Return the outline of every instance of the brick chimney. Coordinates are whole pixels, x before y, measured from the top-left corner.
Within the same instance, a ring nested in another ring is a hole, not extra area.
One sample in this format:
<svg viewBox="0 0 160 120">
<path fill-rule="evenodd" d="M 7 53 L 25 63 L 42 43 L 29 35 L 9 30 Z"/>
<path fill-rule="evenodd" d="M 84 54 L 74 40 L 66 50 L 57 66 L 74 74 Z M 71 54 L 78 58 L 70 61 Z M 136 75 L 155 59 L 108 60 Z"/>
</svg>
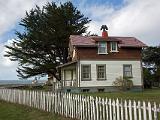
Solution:
<svg viewBox="0 0 160 120">
<path fill-rule="evenodd" d="M 104 38 L 108 38 L 108 31 L 107 33 L 108 27 L 106 25 L 102 25 L 100 30 L 104 30 L 102 32 L 102 37 Z"/>
</svg>

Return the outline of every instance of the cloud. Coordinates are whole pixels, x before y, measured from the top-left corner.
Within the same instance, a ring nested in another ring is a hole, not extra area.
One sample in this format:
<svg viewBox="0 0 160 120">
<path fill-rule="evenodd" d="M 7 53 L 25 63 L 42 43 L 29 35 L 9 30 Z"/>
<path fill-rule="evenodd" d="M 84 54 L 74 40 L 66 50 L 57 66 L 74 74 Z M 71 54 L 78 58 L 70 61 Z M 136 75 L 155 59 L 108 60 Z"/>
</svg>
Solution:
<svg viewBox="0 0 160 120">
<path fill-rule="evenodd" d="M 9 40 L 4 43 L 0 43 L 0 80 L 17 80 L 19 79 L 17 75 L 19 74 L 16 72 L 16 70 L 18 66 L 18 61 L 11 61 L 8 57 L 4 57 L 4 54 L 5 56 L 7 50 L 9 50 L 4 46 L 7 45 L 11 45 L 13 43 L 14 39 L 10 39 L 12 40 Z M 47 76 L 45 76 L 43 77 L 37 79 L 43 80 L 47 80 Z M 33 80 L 34 78 L 33 76 L 32 78 L 28 78 L 28 80 Z"/>
<path fill-rule="evenodd" d="M 0 21 L 0 38 L 4 38 L 3 36 L 6 32 L 11 30 L 11 29 L 15 28 L 16 25 L 20 20 L 22 18 L 25 16 L 25 12 L 28 11 L 33 8 L 37 5 L 41 7 L 43 5 L 48 1 L 52 1 L 50 0 L 0 0 L 0 16 L 1 14 Z M 4 42 L 0 41 L 0 80 L 11 80 L 18 79 L 16 71 L 18 64 L 17 62 L 13 62 L 9 60 L 9 58 L 4 57 L 5 52 L 7 49 L 3 46 L 10 44 L 12 42 L 12 38 L 11 40 L 2 40 L 7 42 Z"/>
<path fill-rule="evenodd" d="M 109 28 L 109 35 L 118 36 L 133 36 L 139 39 L 145 43 L 149 45 L 159 45 L 160 43 L 160 33 L 159 35 L 160 27 L 160 23 L 159 25 L 160 17 L 160 1 L 158 0 L 132 0 L 124 0 L 124 1 L 122 5 L 123 6 L 118 9 L 116 7 L 109 4 L 96 5 L 96 4 L 91 6 L 87 6 L 87 9 L 85 11 L 85 15 L 90 15 L 92 20 L 92 22 L 88 25 L 90 25 L 89 30 L 93 33 L 98 33 L 100 36 L 100 27 L 102 24 L 106 24 Z"/>
<path fill-rule="evenodd" d="M 15 80 L 19 78 L 15 75 L 17 74 L 16 71 L 16 67 L 17 69 L 18 63 L 16 62 L 10 61 L 9 58 L 5 57 L 4 56 L 6 50 L 7 52 L 7 50 L 4 45 L 9 45 L 11 44 L 13 40 L 8 40 L 7 42 L 3 43 L 0 44 L 0 80 L 12 80 L 10 79 Z"/>
<path fill-rule="evenodd" d="M 1 0 L 0 3 L 0 16 L 1 14 L 0 21 L 0 36 L 2 35 L 9 30 L 15 27 L 15 23 L 17 23 L 21 18 L 25 16 L 25 12 L 31 9 L 37 5 L 41 6 L 45 4 L 45 3 L 50 0 Z"/>
</svg>

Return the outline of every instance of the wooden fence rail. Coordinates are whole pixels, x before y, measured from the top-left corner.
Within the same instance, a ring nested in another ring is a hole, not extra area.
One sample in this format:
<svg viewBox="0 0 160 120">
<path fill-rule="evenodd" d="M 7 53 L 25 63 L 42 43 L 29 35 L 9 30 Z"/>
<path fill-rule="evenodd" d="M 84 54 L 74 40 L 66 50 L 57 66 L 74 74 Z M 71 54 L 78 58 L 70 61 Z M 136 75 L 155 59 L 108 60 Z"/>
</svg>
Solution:
<svg viewBox="0 0 160 120">
<path fill-rule="evenodd" d="M 139 102 L 129 100 L 129 101 L 126 100 L 124 101 L 117 99 L 116 100 L 112 99 L 96 97 L 88 96 L 84 96 L 79 94 L 61 93 L 46 92 L 40 91 L 19 90 L 11 89 L 0 89 L 0 99 L 3 100 L 14 103 L 22 104 L 43 110 L 49 112 L 57 113 L 67 117 L 69 117 L 81 120 L 158 120 L 158 115 L 160 112 L 160 106 L 155 103 L 153 105 L 149 102 L 147 102 L 149 103 L 137 101 Z"/>
</svg>

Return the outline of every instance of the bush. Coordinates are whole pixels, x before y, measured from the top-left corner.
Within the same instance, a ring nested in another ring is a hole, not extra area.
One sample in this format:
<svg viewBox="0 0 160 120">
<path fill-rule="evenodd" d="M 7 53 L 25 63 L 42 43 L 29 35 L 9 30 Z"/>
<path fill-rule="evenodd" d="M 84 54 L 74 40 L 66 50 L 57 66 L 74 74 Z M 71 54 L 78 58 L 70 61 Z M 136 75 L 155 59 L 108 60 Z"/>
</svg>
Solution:
<svg viewBox="0 0 160 120">
<path fill-rule="evenodd" d="M 121 77 L 121 76 L 117 78 L 116 79 L 113 83 L 114 86 L 118 89 L 122 91 L 125 91 L 130 89 L 134 86 L 133 85 L 132 79 L 131 81 L 129 77 Z"/>
</svg>

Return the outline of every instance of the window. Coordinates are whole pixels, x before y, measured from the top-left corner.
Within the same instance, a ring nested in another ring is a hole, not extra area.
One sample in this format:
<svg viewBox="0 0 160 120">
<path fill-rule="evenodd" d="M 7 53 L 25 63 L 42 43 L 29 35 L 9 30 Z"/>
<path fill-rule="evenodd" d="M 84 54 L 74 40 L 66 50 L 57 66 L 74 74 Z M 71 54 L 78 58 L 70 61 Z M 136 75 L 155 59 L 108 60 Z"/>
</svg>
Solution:
<svg viewBox="0 0 160 120">
<path fill-rule="evenodd" d="M 71 92 L 71 89 L 67 89 L 67 92 Z"/>
<path fill-rule="evenodd" d="M 105 42 L 98 42 L 98 54 L 107 54 L 107 43 Z"/>
<path fill-rule="evenodd" d="M 123 76 L 126 77 L 132 77 L 132 65 L 123 65 Z"/>
<path fill-rule="evenodd" d="M 118 51 L 117 46 L 117 42 L 110 42 L 111 50 L 111 52 L 117 52 Z"/>
<path fill-rule="evenodd" d="M 106 78 L 106 65 L 97 65 L 97 80 L 105 80 Z"/>
<path fill-rule="evenodd" d="M 91 65 L 83 65 L 81 66 L 82 76 L 82 80 L 91 80 Z"/>
<path fill-rule="evenodd" d="M 99 89 L 98 88 L 98 92 L 104 92 L 105 89 L 103 88 Z"/>
<path fill-rule="evenodd" d="M 89 92 L 91 90 L 89 89 L 82 89 L 82 92 Z"/>
</svg>

